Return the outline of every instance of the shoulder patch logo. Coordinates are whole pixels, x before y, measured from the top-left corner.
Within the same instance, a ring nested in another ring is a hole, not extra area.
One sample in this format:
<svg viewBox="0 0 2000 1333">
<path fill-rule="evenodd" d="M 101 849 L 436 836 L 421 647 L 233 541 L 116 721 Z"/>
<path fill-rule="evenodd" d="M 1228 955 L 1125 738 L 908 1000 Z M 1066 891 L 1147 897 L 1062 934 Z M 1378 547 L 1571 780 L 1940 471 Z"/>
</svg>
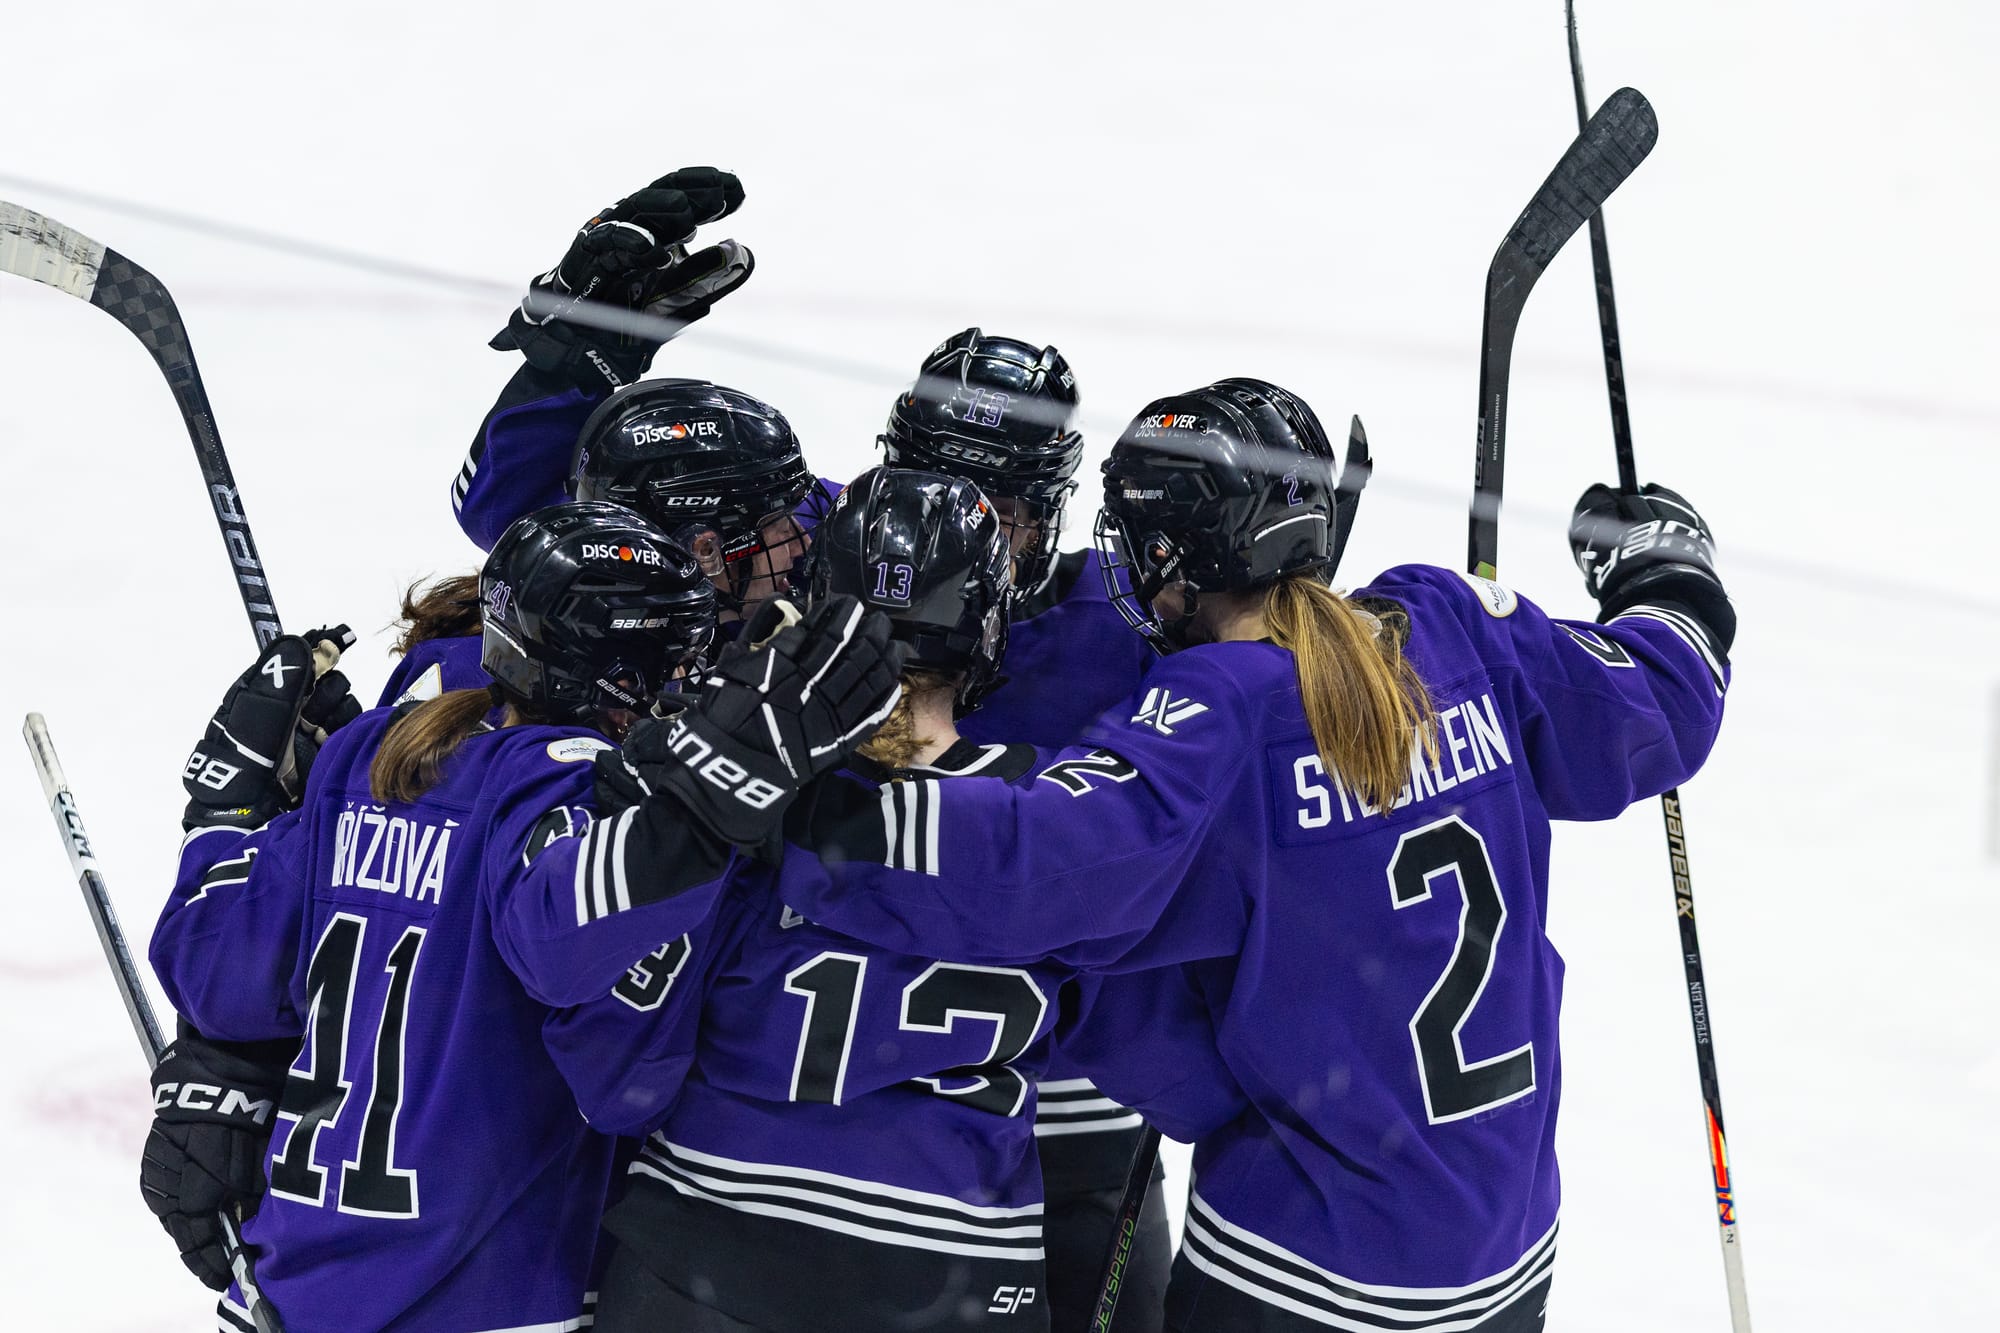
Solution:
<svg viewBox="0 0 2000 1333">
<path fill-rule="evenodd" d="M 1207 706 L 1187 697 L 1176 697 L 1167 690 L 1157 686 L 1148 690 L 1140 711 L 1131 718 L 1131 722 L 1147 725 L 1163 735 L 1175 735 L 1175 725 L 1207 711 Z"/>
<path fill-rule="evenodd" d="M 441 663 L 433 663 L 413 681 L 405 689 L 392 703 L 398 705 L 413 702 L 421 702 L 437 697 L 443 692 Z"/>
<path fill-rule="evenodd" d="M 549 743 L 547 750 L 550 758 L 558 762 L 588 762 L 599 752 L 615 748 L 607 741 L 586 737 L 571 737 Z"/>
<path fill-rule="evenodd" d="M 1507 588 L 1495 582 L 1461 571 L 1458 576 L 1479 596 L 1483 607 L 1491 617 L 1504 618 L 1512 614 L 1519 605 L 1518 596 Z"/>
</svg>

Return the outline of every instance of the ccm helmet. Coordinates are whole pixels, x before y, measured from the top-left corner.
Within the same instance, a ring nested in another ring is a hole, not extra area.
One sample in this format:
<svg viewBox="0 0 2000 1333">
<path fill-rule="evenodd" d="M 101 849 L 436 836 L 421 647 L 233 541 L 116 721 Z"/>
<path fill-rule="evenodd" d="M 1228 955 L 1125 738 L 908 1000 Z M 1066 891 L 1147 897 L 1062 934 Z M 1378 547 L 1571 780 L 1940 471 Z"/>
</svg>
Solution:
<svg viewBox="0 0 2000 1333">
<path fill-rule="evenodd" d="M 777 409 L 740 391 L 694 379 L 656 379 L 621 388 L 598 406 L 579 433 L 570 489 L 577 500 L 608 500 L 638 511 L 695 555 L 731 610 L 791 587 L 809 541 L 797 511 L 820 494 L 790 424 Z"/>
<path fill-rule="evenodd" d="M 597 725 L 606 710 L 644 711 L 665 691 L 679 668 L 699 669 L 715 635 L 716 591 L 692 555 L 635 512 L 606 502 L 570 502 L 537 510 L 511 524 L 491 550 L 480 577 L 483 623 L 482 665 L 508 700 L 536 719 Z"/>
<path fill-rule="evenodd" d="M 972 709 L 993 686 L 1005 647 L 1013 596 L 1010 548 L 997 514 L 975 484 L 959 476 L 879 466 L 864 473 L 840 493 L 819 529 L 809 562 L 808 603 L 816 603 L 832 595 L 848 594 L 891 618 L 893 638 L 911 645 L 907 665 L 965 677 L 956 697 L 960 711 Z"/>
<path fill-rule="evenodd" d="M 1017 562 L 1015 584 L 1026 594 L 1038 591 L 1053 573 L 1062 517 L 1082 448 L 1082 436 L 1070 427 L 1079 402 L 1073 373 L 1058 350 L 985 334 L 975 326 L 946 339 L 925 358 L 915 383 L 895 401 L 881 441 L 888 466 L 936 471 L 973 480 L 991 499 L 1014 501 L 1013 523 L 1033 525 L 1038 531 Z"/>
<path fill-rule="evenodd" d="M 1105 497 L 1096 532 L 1108 594 L 1127 620 L 1162 653 L 1183 646 L 1199 593 L 1259 588 L 1299 571 L 1320 570 L 1330 576 L 1339 559 L 1371 464 L 1357 418 L 1349 442 L 1346 466 L 1337 473 L 1332 447 L 1316 416 L 1302 400 L 1275 385 L 1257 379 L 1233 378 L 1149 403 L 1122 433 L 1104 465 Z M 1168 621 L 1152 605 L 1164 587 L 1184 584 L 1184 614 Z"/>
</svg>

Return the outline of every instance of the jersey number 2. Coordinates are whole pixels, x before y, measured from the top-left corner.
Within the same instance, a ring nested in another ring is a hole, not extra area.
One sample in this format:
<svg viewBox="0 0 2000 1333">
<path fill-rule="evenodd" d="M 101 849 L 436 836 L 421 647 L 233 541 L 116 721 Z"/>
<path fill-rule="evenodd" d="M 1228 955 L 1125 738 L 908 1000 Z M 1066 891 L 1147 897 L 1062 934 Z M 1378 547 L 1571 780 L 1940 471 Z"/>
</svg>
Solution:
<svg viewBox="0 0 2000 1333">
<path fill-rule="evenodd" d="M 269 1179 L 272 1193 L 317 1207 L 326 1204 L 326 1170 L 313 1161 L 320 1131 L 337 1123 L 352 1086 L 344 1074 L 358 971 L 367 920 L 341 912 L 333 917 L 316 945 L 308 969 L 309 1014 L 301 1061 L 289 1073 L 278 1118 L 295 1121 L 281 1154 L 271 1162 Z M 396 1122 L 405 1086 L 404 1047 L 411 981 L 426 930 L 410 925 L 392 948 L 384 968 L 390 977 L 373 1050 L 371 1085 L 355 1159 L 343 1164 L 337 1208 L 344 1213 L 393 1218 L 418 1216 L 417 1172 L 393 1166 Z"/>
<path fill-rule="evenodd" d="M 1459 817 L 1452 816 L 1403 835 L 1388 865 L 1393 906 L 1397 911 L 1430 900 L 1432 881 L 1454 871 L 1462 896 L 1458 936 L 1451 960 L 1409 1023 L 1430 1124 L 1460 1120 L 1516 1099 L 1535 1089 L 1532 1042 L 1507 1053 L 1467 1063 L 1459 1036 L 1491 975 L 1494 952 L 1508 913 L 1483 838 Z"/>
</svg>

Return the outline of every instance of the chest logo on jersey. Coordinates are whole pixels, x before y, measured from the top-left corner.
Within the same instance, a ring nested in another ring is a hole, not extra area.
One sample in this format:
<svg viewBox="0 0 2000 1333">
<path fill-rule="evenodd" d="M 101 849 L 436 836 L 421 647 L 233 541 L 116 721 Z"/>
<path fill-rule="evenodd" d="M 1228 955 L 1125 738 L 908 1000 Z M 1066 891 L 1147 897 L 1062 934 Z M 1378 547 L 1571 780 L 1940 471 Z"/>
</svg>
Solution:
<svg viewBox="0 0 2000 1333">
<path fill-rule="evenodd" d="M 336 822 L 334 855 L 330 879 L 332 887 L 351 887 L 400 896 L 412 901 L 439 903 L 447 872 L 451 836 L 459 821 L 446 819 L 441 825 L 400 816 L 389 816 L 383 808 L 363 805 L 344 809 Z"/>
<path fill-rule="evenodd" d="M 1177 697 L 1164 688 L 1154 687 L 1148 690 L 1139 712 L 1131 717 L 1132 722 L 1148 726 L 1163 735 L 1174 735 L 1176 725 L 1209 710 L 1206 706 L 1186 697 Z"/>
</svg>

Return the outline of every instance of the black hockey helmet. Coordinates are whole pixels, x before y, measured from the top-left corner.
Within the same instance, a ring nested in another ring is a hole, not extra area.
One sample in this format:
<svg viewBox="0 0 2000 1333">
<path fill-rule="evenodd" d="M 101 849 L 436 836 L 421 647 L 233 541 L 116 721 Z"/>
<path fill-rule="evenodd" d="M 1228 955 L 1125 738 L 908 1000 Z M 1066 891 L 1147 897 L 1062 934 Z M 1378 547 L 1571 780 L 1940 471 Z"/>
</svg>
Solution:
<svg viewBox="0 0 2000 1333">
<path fill-rule="evenodd" d="M 631 510 L 607 502 L 570 502 L 538 510 L 512 523 L 491 550 L 480 576 L 483 623 L 482 665 L 509 700 L 535 718 L 601 726 L 601 714 L 612 710 L 645 711 L 681 669 L 702 667 L 715 635 L 716 593 L 697 560 L 656 526 Z"/>
<path fill-rule="evenodd" d="M 1300 398 L 1264 380 L 1235 378 L 1150 402 L 1122 433 L 1104 465 L 1105 497 L 1096 532 L 1108 594 L 1127 620 L 1163 653 L 1180 646 L 1200 592 L 1257 589 L 1300 571 L 1320 570 L 1330 577 L 1342 550 L 1371 464 L 1357 418 L 1349 442 L 1346 466 L 1337 473 L 1331 444 L 1316 416 Z M 1185 583 L 1189 601 L 1185 616 L 1168 622 L 1158 615 L 1152 601 L 1166 586 Z"/>
<path fill-rule="evenodd" d="M 571 475 L 571 492 L 577 500 L 605 500 L 627 506 L 652 521 L 693 554 L 716 584 L 726 607 L 732 610 L 795 584 L 809 538 L 794 511 L 820 493 L 791 426 L 777 409 L 740 391 L 695 379 L 652 379 L 617 390 L 594 411 L 580 432 Z"/>
<path fill-rule="evenodd" d="M 945 473 L 876 467 L 856 478 L 834 501 L 828 517 L 820 524 L 808 565 L 808 603 L 847 593 L 891 618 L 893 638 L 911 645 L 907 665 L 965 677 L 956 697 L 961 710 L 970 710 L 992 687 L 1004 652 L 1013 597 L 1010 547 L 996 511 L 973 482 Z"/>
<path fill-rule="evenodd" d="M 1034 524 L 1039 530 L 1017 563 L 1015 585 L 1027 594 L 1039 590 L 1053 571 L 1063 512 L 1082 449 L 1082 436 L 1070 427 L 1079 402 L 1073 374 L 1058 349 L 985 334 L 975 326 L 946 339 L 925 358 L 915 383 L 895 401 L 881 441 L 888 466 L 930 470 L 971 479 L 992 499 L 1016 502 L 1014 522 Z"/>
</svg>

